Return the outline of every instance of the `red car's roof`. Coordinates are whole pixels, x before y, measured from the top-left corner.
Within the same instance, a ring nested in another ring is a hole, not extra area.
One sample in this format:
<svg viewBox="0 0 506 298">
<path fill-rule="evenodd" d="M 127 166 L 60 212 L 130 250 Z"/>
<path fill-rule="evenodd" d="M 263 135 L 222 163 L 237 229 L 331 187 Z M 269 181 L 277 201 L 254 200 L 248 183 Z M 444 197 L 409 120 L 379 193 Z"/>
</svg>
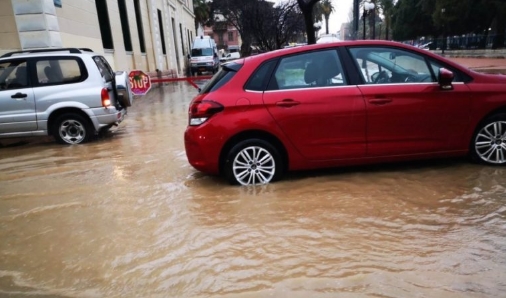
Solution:
<svg viewBox="0 0 506 298">
<path fill-rule="evenodd" d="M 244 62 L 253 61 L 262 61 L 281 56 L 302 52 L 321 49 L 348 46 L 391 46 L 418 52 L 423 55 L 431 57 L 440 60 L 444 60 L 448 64 L 468 74 L 475 73 L 463 66 L 436 54 L 416 47 L 398 42 L 381 40 L 350 40 L 346 41 L 342 41 L 327 43 L 307 45 L 300 46 L 276 50 L 244 58 Z"/>
</svg>

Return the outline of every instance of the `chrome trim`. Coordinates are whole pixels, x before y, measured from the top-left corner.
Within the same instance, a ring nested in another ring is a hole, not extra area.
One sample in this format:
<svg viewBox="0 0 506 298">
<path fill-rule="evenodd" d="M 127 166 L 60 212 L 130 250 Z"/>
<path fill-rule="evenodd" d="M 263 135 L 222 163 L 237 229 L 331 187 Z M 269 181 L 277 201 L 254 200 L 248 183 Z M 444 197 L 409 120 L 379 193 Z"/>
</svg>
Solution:
<svg viewBox="0 0 506 298">
<path fill-rule="evenodd" d="M 303 88 L 286 89 L 272 90 L 268 90 L 264 91 L 265 93 L 268 92 L 277 92 L 296 91 L 301 90 L 320 89 L 327 89 L 336 88 L 336 89 L 353 87 L 357 87 L 359 85 L 345 85 L 343 86 L 318 86 Z"/>
</svg>

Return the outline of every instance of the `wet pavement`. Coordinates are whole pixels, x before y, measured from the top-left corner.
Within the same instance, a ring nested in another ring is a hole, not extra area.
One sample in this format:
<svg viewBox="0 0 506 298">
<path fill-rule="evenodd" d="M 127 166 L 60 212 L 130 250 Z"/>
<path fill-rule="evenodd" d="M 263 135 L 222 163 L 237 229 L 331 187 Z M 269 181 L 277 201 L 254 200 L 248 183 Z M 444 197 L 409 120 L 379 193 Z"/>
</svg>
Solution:
<svg viewBox="0 0 506 298">
<path fill-rule="evenodd" d="M 107 135 L 93 142 L 77 146 L 61 146 L 49 139 L 20 140 L 0 149 L 0 297 L 366 297 L 504 297 L 506 290 L 506 168 L 474 165 L 464 159 L 373 166 L 294 173 L 282 181 L 261 187 L 240 187 L 227 185 L 224 180 L 199 173 L 187 163 L 183 141 L 189 99 L 197 93 L 189 84 L 179 83 L 152 90 L 147 96 L 136 100 L 124 123 Z"/>
</svg>

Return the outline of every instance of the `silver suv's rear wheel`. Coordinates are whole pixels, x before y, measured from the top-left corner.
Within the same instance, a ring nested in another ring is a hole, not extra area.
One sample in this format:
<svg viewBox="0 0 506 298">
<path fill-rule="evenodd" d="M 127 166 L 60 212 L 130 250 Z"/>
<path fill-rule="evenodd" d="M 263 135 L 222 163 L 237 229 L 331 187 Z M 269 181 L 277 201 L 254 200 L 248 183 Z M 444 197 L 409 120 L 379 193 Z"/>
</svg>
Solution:
<svg viewBox="0 0 506 298">
<path fill-rule="evenodd" d="M 225 173 L 229 182 L 233 184 L 250 185 L 259 185 L 266 184 L 279 179 L 282 174 L 283 168 L 282 161 L 276 148 L 266 141 L 258 139 L 251 139 L 240 142 L 231 149 L 225 164 Z"/>
<path fill-rule="evenodd" d="M 473 142 L 471 152 L 474 158 L 481 162 L 496 165 L 502 165 L 506 164 L 506 114 L 498 114 L 485 120 L 477 130 L 473 138 Z"/>
<path fill-rule="evenodd" d="M 79 144 L 87 141 L 91 139 L 92 134 L 92 130 L 88 120 L 80 115 L 70 113 L 59 116 L 55 123 L 53 131 L 53 135 L 58 142 L 64 144 Z"/>
</svg>

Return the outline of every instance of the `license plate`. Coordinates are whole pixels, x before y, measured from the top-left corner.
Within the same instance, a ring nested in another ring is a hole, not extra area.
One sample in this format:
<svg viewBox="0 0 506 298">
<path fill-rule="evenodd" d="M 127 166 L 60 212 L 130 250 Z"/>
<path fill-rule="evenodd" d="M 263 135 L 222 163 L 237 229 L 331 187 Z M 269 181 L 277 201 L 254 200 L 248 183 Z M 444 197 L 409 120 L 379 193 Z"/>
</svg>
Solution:
<svg viewBox="0 0 506 298">
<path fill-rule="evenodd" d="M 205 71 L 205 68 L 199 68 L 199 71 Z"/>
</svg>

